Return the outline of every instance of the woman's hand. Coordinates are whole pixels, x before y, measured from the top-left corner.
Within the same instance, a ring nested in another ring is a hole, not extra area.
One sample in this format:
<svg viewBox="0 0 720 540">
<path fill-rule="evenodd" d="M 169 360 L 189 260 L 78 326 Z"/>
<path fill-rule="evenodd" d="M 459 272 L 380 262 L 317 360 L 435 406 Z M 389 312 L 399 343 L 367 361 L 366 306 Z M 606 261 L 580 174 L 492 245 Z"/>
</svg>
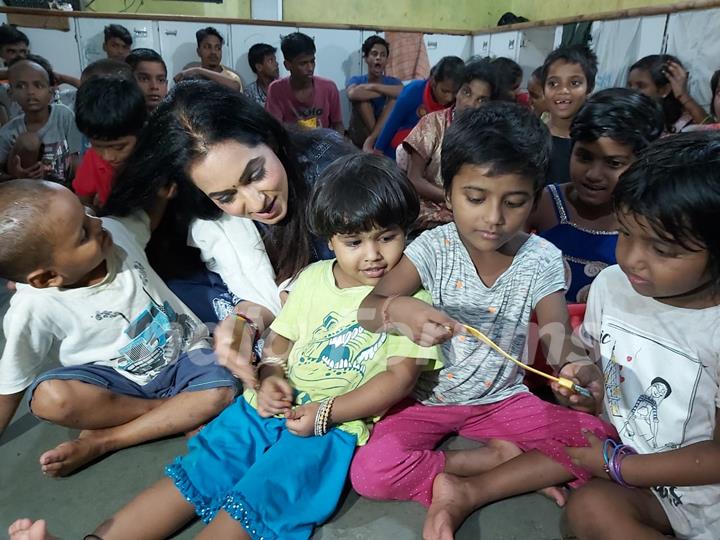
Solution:
<svg viewBox="0 0 720 540">
<path fill-rule="evenodd" d="M 302 437 L 306 437 L 314 435 L 314 427 L 315 419 L 321 403 L 316 402 L 311 402 L 297 407 L 285 413 L 286 419 L 286 426 L 288 430 L 295 435 Z"/>
<path fill-rule="evenodd" d="M 219 363 L 227 368 L 234 376 L 242 381 L 246 388 L 254 388 L 257 384 L 257 375 L 253 363 L 255 355 L 253 350 L 255 335 L 255 329 L 237 316 L 231 315 L 222 321 L 215 329 L 214 334 L 215 350 Z"/>
<path fill-rule="evenodd" d="M 423 346 L 432 346 L 446 341 L 455 335 L 464 331 L 462 325 L 450 317 L 426 303 L 411 297 L 401 296 L 387 298 L 382 306 L 384 322 L 389 323 L 387 330 L 396 330 L 404 335 L 417 344 Z"/>
<path fill-rule="evenodd" d="M 257 392 L 258 405 L 257 409 L 260 416 L 265 417 L 269 417 L 278 414 L 286 414 L 291 410 L 293 399 L 293 390 L 287 380 L 282 377 L 271 375 L 261 381 L 260 387 Z"/>
<path fill-rule="evenodd" d="M 603 448 L 604 442 L 588 430 L 583 430 L 583 434 L 589 443 L 589 447 L 566 447 L 565 450 L 575 465 L 583 468 L 592 473 L 595 477 L 608 479 L 608 475 L 605 469 L 605 462 L 603 454 Z"/>
<path fill-rule="evenodd" d="M 597 414 L 601 407 L 604 394 L 603 375 L 597 365 L 589 361 L 578 361 L 569 363 L 562 367 L 558 375 L 572 381 L 577 384 L 586 388 L 592 393 L 593 398 L 588 398 L 561 386 L 556 382 L 551 382 L 551 388 L 560 403 L 574 409 L 592 414 Z"/>
</svg>

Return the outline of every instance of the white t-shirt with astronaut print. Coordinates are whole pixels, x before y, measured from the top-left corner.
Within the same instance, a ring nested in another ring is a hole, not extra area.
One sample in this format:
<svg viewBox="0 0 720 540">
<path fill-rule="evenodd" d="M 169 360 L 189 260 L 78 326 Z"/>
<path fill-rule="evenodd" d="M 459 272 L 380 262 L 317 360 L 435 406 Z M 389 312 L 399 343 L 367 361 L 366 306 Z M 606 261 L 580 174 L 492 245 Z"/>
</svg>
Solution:
<svg viewBox="0 0 720 540">
<path fill-rule="evenodd" d="M 693 310 L 673 307 L 636 293 L 617 264 L 601 272 L 592 285 L 581 335 L 584 341 L 593 347 L 605 379 L 605 415 L 616 428 L 623 442 L 642 454 L 669 451 L 713 438 L 716 420 L 716 411 L 720 404 L 719 377 L 720 357 L 720 307 Z M 665 509 L 678 538 L 717 540 L 720 536 L 720 485 L 700 486 L 659 486 L 651 489 Z"/>
</svg>

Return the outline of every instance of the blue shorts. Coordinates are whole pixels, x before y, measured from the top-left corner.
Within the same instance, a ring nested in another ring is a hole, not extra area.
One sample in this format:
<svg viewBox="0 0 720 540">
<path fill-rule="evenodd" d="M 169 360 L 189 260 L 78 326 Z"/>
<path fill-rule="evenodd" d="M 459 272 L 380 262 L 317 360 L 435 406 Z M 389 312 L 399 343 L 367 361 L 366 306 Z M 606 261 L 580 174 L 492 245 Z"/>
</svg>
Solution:
<svg viewBox="0 0 720 540">
<path fill-rule="evenodd" d="M 194 313 L 205 323 L 216 323 L 222 320 L 232 313 L 234 307 L 242 300 L 231 292 L 218 274 L 207 270 L 200 270 L 189 276 L 181 278 L 171 278 L 165 281 L 169 289 Z"/>
<path fill-rule="evenodd" d="M 34 392 L 41 382 L 49 380 L 74 380 L 102 387 L 114 393 L 141 398 L 154 399 L 171 397 L 185 391 L 198 391 L 223 387 L 238 388 L 238 380 L 224 367 L 219 365 L 214 352 L 210 349 L 201 349 L 182 354 L 176 362 L 166 367 L 153 379 L 145 385 L 140 385 L 126 377 L 111 367 L 102 365 L 90 364 L 58 368 L 50 370 L 37 377 L 30 387 L 27 395 L 30 403 Z"/>
<path fill-rule="evenodd" d="M 335 428 L 323 437 L 298 437 L 286 430 L 284 418 L 262 418 L 241 396 L 188 442 L 188 453 L 165 468 L 166 472 L 186 499 L 195 506 L 196 512 L 206 524 L 222 509 L 239 522 L 253 539 L 304 540 L 310 538 L 314 527 L 326 521 L 336 508 L 346 481 L 350 464 L 356 445 L 356 437 Z"/>
</svg>

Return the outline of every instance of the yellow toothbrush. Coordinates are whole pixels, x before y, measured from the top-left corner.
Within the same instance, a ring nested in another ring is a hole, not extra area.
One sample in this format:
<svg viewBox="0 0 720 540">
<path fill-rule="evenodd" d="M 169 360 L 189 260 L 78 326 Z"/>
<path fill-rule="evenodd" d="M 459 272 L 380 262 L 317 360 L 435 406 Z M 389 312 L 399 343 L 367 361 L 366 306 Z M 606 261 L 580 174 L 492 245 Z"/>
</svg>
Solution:
<svg viewBox="0 0 720 540">
<path fill-rule="evenodd" d="M 593 398 L 592 393 L 587 389 L 579 385 L 564 377 L 556 377 L 536 369 L 519 361 L 508 354 L 482 332 L 471 326 L 463 325 L 463 326 L 469 334 L 487 345 L 507 359 L 526 370 L 556 382 L 560 385 L 576 393 L 589 398 Z"/>
</svg>

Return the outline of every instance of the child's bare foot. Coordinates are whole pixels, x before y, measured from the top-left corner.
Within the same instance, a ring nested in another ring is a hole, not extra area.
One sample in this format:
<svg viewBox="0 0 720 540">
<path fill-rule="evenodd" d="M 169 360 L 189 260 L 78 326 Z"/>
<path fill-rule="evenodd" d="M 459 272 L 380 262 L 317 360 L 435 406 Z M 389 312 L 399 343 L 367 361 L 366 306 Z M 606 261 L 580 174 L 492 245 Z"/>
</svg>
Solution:
<svg viewBox="0 0 720 540">
<path fill-rule="evenodd" d="M 8 528 L 8 533 L 10 540 L 58 540 L 53 536 L 47 532 L 47 526 L 45 520 L 38 520 L 34 522 L 31 520 L 26 518 L 17 520 Z"/>
<path fill-rule="evenodd" d="M 99 437 L 94 436 L 93 431 L 82 431 L 77 439 L 61 443 L 53 449 L 42 454 L 39 460 L 43 474 L 53 477 L 58 477 L 65 476 L 103 455 L 107 452 Z"/>
<path fill-rule="evenodd" d="M 447 473 L 441 473 L 434 479 L 432 502 L 428 510 L 423 529 L 423 540 L 453 540 L 455 531 L 475 508 L 469 503 L 470 495 L 464 479 Z"/>
</svg>

